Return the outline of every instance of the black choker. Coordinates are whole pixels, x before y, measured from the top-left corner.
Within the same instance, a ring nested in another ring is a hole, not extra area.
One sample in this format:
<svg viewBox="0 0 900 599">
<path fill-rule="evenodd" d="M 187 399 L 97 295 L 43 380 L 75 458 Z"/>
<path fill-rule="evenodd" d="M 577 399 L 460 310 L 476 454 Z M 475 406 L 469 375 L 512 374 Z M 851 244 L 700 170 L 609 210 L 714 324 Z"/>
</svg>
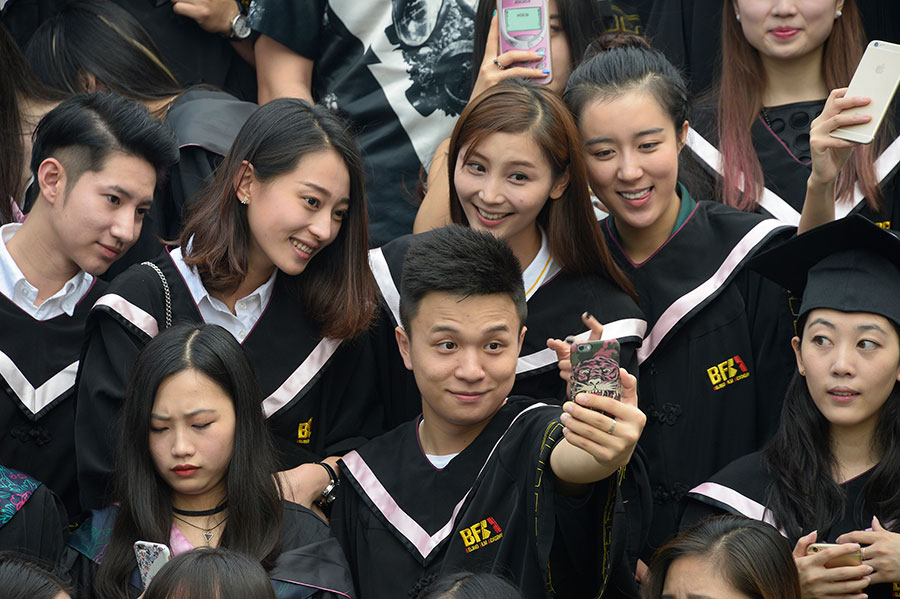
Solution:
<svg viewBox="0 0 900 599">
<path fill-rule="evenodd" d="M 194 517 L 209 516 L 217 514 L 223 511 L 227 508 L 227 501 L 211 509 L 197 511 L 183 510 L 173 506 L 172 511 L 177 514 L 189 517 Z"/>
</svg>

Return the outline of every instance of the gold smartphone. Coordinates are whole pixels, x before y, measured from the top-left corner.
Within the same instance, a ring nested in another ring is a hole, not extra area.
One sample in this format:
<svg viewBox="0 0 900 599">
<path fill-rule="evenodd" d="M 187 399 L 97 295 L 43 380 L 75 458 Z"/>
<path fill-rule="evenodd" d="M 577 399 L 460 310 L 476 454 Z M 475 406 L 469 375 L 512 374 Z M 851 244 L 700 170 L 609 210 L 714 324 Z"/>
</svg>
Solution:
<svg viewBox="0 0 900 599">
<path fill-rule="evenodd" d="M 837 557 L 829 561 L 824 564 L 826 568 L 830 568 L 852 566 L 857 566 L 862 564 L 862 557 L 861 550 L 857 549 L 855 552 Z M 837 544 L 827 543 L 812 543 L 807 550 L 807 555 L 812 555 L 827 548 L 841 546 Z"/>
<path fill-rule="evenodd" d="M 868 105 L 846 110 L 847 114 L 864 114 L 873 117 L 868 123 L 837 128 L 829 135 L 833 137 L 865 144 L 871 143 L 888 109 L 900 81 L 900 45 L 877 40 L 869 43 L 850 83 L 845 97 L 863 96 L 872 99 Z"/>
</svg>

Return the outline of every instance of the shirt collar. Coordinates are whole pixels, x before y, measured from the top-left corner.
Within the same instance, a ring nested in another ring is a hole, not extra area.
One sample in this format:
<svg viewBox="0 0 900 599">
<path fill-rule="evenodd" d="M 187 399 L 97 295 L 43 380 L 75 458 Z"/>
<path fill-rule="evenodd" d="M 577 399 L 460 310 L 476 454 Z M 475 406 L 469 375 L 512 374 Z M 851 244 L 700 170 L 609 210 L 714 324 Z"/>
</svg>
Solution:
<svg viewBox="0 0 900 599">
<path fill-rule="evenodd" d="M 554 277 L 560 270 L 550 254 L 548 239 L 543 229 L 539 228 L 541 235 L 541 246 L 536 256 L 522 273 L 524 287 L 526 294 L 526 301 L 530 299 L 544 283 Z"/>
</svg>

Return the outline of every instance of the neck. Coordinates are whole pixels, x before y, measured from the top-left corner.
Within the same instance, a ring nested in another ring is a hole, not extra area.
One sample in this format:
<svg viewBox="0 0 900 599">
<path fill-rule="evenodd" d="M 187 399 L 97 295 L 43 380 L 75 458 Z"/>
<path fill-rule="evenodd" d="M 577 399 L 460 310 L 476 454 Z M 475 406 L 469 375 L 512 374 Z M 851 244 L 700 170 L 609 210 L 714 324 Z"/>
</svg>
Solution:
<svg viewBox="0 0 900 599">
<path fill-rule="evenodd" d="M 804 56 L 786 60 L 776 60 L 761 55 L 764 70 L 766 75 L 766 88 L 763 95 L 763 106 L 775 106 L 797 102 L 819 100 L 827 97 L 829 92 L 827 88 L 822 68 L 823 56 L 823 48 L 821 45 L 818 49 Z"/>
<path fill-rule="evenodd" d="M 442 420 L 423 406 L 423 420 L 418 427 L 419 440 L 425 453 L 431 455 L 449 455 L 461 452 L 474 441 L 490 421 L 490 418 L 473 425 L 458 425 Z"/>
<path fill-rule="evenodd" d="M 837 465 L 836 480 L 844 482 L 865 472 L 880 461 L 880 453 L 874 445 L 874 436 L 876 421 L 864 422 L 852 427 L 830 427 L 831 448 Z"/>
<path fill-rule="evenodd" d="M 178 95 L 174 95 L 169 97 L 156 100 L 148 100 L 143 103 L 147 108 L 151 115 L 160 120 L 164 120 L 171 105 L 178 97 Z"/>
<path fill-rule="evenodd" d="M 173 491 L 171 497 L 171 503 L 173 507 L 181 510 L 192 511 L 199 511 L 210 510 L 220 505 L 225 501 L 226 495 L 223 483 L 205 493 L 194 495 L 189 495 L 183 494 Z"/>
<path fill-rule="evenodd" d="M 511 238 L 505 240 L 512 250 L 518 260 L 523 271 L 528 267 L 535 258 L 540 250 L 542 241 L 541 234 L 536 222 L 535 222 L 532 228 L 521 232 L 517 235 Z"/>
<path fill-rule="evenodd" d="M 673 197 L 663 215 L 650 225 L 646 227 L 632 227 L 622 219 L 614 219 L 615 224 L 623 249 L 631 261 L 638 264 L 642 263 L 648 259 L 668 240 L 677 221 L 681 203 L 680 197 L 673 191 Z"/>
<path fill-rule="evenodd" d="M 235 305 L 238 300 L 250 294 L 265 283 L 271 276 L 275 269 L 275 267 L 254 244 L 250 252 L 249 267 L 247 273 L 238 286 L 232 292 L 210 292 L 211 295 L 225 304 L 233 314 L 235 311 Z"/>
<path fill-rule="evenodd" d="M 38 305 L 61 289 L 67 281 L 80 272 L 80 268 L 60 248 L 55 242 L 58 238 L 46 217 L 44 202 L 39 198 L 32 212 L 7 245 L 9 253 L 29 283 L 39 290 L 35 303 Z"/>
</svg>

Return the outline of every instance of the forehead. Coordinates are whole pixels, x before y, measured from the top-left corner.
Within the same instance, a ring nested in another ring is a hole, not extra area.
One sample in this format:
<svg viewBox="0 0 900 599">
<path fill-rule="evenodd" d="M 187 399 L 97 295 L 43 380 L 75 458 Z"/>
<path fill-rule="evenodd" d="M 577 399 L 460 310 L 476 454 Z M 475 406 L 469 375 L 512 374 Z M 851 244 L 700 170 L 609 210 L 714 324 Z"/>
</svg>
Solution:
<svg viewBox="0 0 900 599">
<path fill-rule="evenodd" d="M 117 187 L 133 196 L 139 199 L 151 199 L 156 183 L 156 171 L 152 164 L 142 157 L 118 152 L 114 152 L 106 156 L 100 166 L 99 170 L 85 170 L 79 177 L 77 183 L 85 183 L 91 185 Z M 73 163 L 63 154 L 60 160 L 64 167 L 71 164 L 78 168 L 77 158 Z"/>
<path fill-rule="evenodd" d="M 197 410 L 214 410 L 218 412 L 233 412 L 233 403 L 231 398 L 221 386 L 203 373 L 193 369 L 188 369 L 169 376 L 162 381 L 157 390 L 153 407 L 153 412 L 163 414 L 178 414 L 191 412 Z"/>
<path fill-rule="evenodd" d="M 329 197 L 342 200 L 348 198 L 350 193 L 350 178 L 349 171 L 343 158 L 334 149 L 323 149 L 303 154 L 293 169 L 275 177 L 271 182 L 313 189 L 319 191 Z"/>
<path fill-rule="evenodd" d="M 663 127 L 668 131 L 672 128 L 672 120 L 657 99 L 649 90 L 636 89 L 607 98 L 598 98 L 586 104 L 580 119 L 580 127 L 584 138 L 589 139 L 606 132 L 627 133 L 631 134 L 649 129 Z"/>
<path fill-rule="evenodd" d="M 465 297 L 447 292 L 430 292 L 420 302 L 418 311 L 409 324 L 416 332 L 428 334 L 434 332 L 445 333 L 456 333 L 460 335 L 478 336 L 488 333 L 507 331 L 514 334 L 518 332 L 522 325 L 511 297 L 505 294 L 474 295 Z"/>
<path fill-rule="evenodd" d="M 826 322 L 838 328 L 850 328 L 876 326 L 887 332 L 896 334 L 896 330 L 892 322 L 887 318 L 881 315 L 867 312 L 845 312 L 828 308 L 817 308 L 810 311 L 806 321 L 806 329 L 816 323 Z"/>
<path fill-rule="evenodd" d="M 461 156 L 469 156 L 476 154 L 497 162 L 507 162 L 525 160 L 549 167 L 541 149 L 535 139 L 534 135 L 529 132 L 512 133 L 500 131 L 485 134 L 475 133 L 472 139 L 461 147 Z"/>
</svg>

